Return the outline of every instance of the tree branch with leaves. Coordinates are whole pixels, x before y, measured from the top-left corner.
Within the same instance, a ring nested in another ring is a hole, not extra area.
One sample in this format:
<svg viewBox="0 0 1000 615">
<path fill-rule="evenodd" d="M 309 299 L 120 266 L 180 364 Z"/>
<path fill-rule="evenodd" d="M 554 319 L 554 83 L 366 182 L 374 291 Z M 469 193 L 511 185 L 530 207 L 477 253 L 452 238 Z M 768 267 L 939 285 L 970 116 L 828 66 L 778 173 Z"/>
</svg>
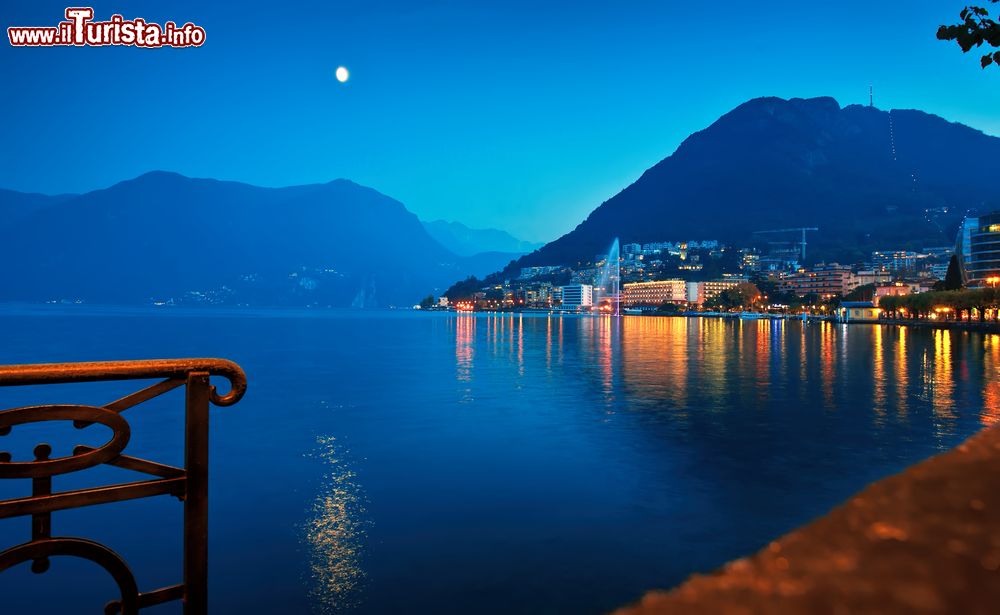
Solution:
<svg viewBox="0 0 1000 615">
<path fill-rule="evenodd" d="M 987 8 L 978 6 L 967 6 L 960 13 L 961 23 L 948 26 L 942 25 L 937 32 L 937 38 L 941 40 L 955 40 L 964 52 L 968 52 L 975 47 L 980 47 L 984 44 L 994 48 L 1000 48 L 1000 23 L 991 18 Z M 1000 51 L 990 52 L 981 57 L 981 65 L 984 69 L 991 64 L 1000 65 Z M 1000 0 L 984 0 L 996 4 Z"/>
</svg>

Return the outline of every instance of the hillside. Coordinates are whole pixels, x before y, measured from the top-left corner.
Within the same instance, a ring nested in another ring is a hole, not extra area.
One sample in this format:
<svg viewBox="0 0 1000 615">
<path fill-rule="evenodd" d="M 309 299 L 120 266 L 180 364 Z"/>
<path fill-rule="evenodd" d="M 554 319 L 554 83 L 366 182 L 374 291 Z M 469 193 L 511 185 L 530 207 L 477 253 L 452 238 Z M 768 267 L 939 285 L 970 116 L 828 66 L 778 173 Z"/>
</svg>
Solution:
<svg viewBox="0 0 1000 615">
<path fill-rule="evenodd" d="M 816 226 L 822 230 L 810 236 L 810 260 L 853 262 L 867 259 L 872 250 L 950 245 L 962 215 L 968 211 L 1000 208 L 1000 139 L 921 111 L 901 110 L 886 111 L 857 105 L 841 108 L 833 98 L 798 99 L 760 98 L 741 105 L 705 129 L 688 137 L 673 154 L 643 173 L 637 181 L 599 206 L 576 229 L 511 265 L 508 274 L 523 266 L 569 264 L 601 252 L 618 236 L 622 243 L 707 238 L 744 245 L 762 241 L 752 231 L 799 226 Z"/>
<path fill-rule="evenodd" d="M 470 262 L 445 249 L 428 235 L 419 220 L 396 200 L 346 180 L 284 188 L 262 188 L 240 183 L 188 178 L 174 173 L 152 172 L 105 189 L 71 197 L 7 197 L 12 206 L 27 204 L 0 229 L 0 253 L 8 263 L 18 263 L 5 272 L 0 301 L 78 300 L 100 303 L 129 303 L 168 302 L 267 305 L 372 306 L 409 305 L 453 279 L 503 265 L 510 260 L 500 255 L 488 262 Z"/>
</svg>

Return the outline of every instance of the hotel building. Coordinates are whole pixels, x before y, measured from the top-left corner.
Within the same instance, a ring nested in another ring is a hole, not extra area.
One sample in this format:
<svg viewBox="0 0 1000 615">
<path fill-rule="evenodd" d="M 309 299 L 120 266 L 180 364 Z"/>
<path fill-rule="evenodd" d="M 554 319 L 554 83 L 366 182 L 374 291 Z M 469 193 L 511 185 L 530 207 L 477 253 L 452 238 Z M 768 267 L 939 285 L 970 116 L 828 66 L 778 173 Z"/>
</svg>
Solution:
<svg viewBox="0 0 1000 615">
<path fill-rule="evenodd" d="M 678 279 L 656 281 L 629 283 L 624 284 L 621 296 L 621 302 L 623 306 L 646 305 L 661 305 L 666 302 L 677 303 L 687 303 L 687 286 L 684 280 Z"/>
</svg>

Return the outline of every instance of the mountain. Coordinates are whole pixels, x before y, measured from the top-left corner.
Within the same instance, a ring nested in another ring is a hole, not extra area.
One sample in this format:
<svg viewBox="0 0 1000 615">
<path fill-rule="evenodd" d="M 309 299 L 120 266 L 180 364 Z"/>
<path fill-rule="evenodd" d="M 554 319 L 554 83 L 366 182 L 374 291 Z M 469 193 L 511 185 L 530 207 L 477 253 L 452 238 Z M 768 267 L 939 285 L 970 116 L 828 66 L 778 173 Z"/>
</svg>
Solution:
<svg viewBox="0 0 1000 615">
<path fill-rule="evenodd" d="M 24 193 L 0 188 L 0 220 L 3 226 L 8 226 L 28 216 L 45 208 L 68 200 L 77 196 L 72 194 L 52 195 L 53 196 L 34 193 Z"/>
<path fill-rule="evenodd" d="M 449 222 L 442 220 L 423 222 L 424 227 L 431 236 L 445 247 L 456 254 L 463 256 L 470 256 L 485 252 L 509 253 L 513 257 L 533 251 L 545 244 L 523 241 L 514 237 L 505 231 L 494 229 L 474 229 L 457 222 Z"/>
<path fill-rule="evenodd" d="M 1000 209 L 1000 139 L 917 110 L 884 110 L 854 105 L 842 108 L 832 97 L 807 99 L 758 98 L 742 104 L 705 129 L 688 137 L 673 154 L 646 171 L 637 181 L 599 206 L 570 233 L 519 259 L 503 272 L 508 275 L 523 266 L 569 264 L 605 251 L 616 236 L 624 243 L 710 238 L 737 245 L 763 244 L 767 237 L 754 236 L 753 231 L 805 226 L 820 228 L 809 236 L 809 259 L 851 263 L 868 260 L 872 250 L 952 245 L 960 218 L 969 210 Z"/>
<path fill-rule="evenodd" d="M 5 197 L 14 209 L 20 201 L 25 208 L 14 218 L 0 228 L 0 257 L 18 266 L 7 268 L 0 290 L 0 301 L 75 300 L 110 303 L 145 303 L 151 301 L 198 302 L 257 305 L 408 306 L 451 280 L 474 273 L 488 264 L 456 256 L 430 237 L 419 220 L 398 201 L 347 180 L 283 188 L 263 188 L 235 182 L 188 178 L 174 173 L 152 172 L 105 189 L 69 197 L 37 198 L 27 195 Z M 510 260 L 496 257 L 489 264 L 496 269 Z"/>
</svg>

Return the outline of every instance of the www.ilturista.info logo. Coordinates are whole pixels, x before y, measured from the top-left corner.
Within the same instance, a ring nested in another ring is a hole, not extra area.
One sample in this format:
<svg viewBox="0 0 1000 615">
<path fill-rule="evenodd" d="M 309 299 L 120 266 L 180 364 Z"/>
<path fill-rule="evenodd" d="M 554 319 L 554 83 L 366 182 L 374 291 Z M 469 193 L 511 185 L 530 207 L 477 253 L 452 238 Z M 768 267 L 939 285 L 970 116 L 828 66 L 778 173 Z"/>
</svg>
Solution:
<svg viewBox="0 0 1000 615">
<path fill-rule="evenodd" d="M 115 13 L 108 21 L 93 21 L 94 11 L 89 7 L 72 7 L 65 10 L 66 20 L 53 27 L 7 27 L 8 36 L 11 46 L 98 46 L 119 45 L 151 48 L 166 47 L 198 47 L 205 42 L 206 34 L 203 28 L 189 22 L 180 27 L 170 20 L 162 25 L 148 22 L 141 18 L 127 20 Z"/>
</svg>

